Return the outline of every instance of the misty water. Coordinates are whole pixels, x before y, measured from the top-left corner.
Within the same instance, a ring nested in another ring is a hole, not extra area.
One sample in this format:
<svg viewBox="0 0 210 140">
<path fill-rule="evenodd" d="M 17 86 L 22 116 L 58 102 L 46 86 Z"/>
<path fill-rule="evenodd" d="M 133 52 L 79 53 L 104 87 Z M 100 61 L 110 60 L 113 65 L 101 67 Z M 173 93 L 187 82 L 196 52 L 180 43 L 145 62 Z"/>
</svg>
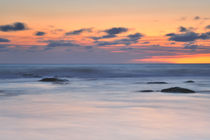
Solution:
<svg viewBox="0 0 210 140">
<path fill-rule="evenodd" d="M 0 139 L 3 140 L 98 140 L 140 140 L 210 140 L 210 80 L 209 75 L 210 65 L 154 65 L 149 65 L 52 65 L 0 65 Z M 159 92 L 162 89 L 176 86 L 187 88 L 197 92 L 193 94 L 165 93 Z M 44 77 L 54 77 L 54 76 L 67 79 L 71 82 L 65 84 L 40 82 L 39 80 Z M 147 82 L 161 82 L 168 82 L 168 84 L 147 84 Z M 138 92 L 141 90 L 155 90 L 150 93 L 142 92 Z M 189 80 L 193 80 L 195 83 L 184 83 Z"/>
</svg>

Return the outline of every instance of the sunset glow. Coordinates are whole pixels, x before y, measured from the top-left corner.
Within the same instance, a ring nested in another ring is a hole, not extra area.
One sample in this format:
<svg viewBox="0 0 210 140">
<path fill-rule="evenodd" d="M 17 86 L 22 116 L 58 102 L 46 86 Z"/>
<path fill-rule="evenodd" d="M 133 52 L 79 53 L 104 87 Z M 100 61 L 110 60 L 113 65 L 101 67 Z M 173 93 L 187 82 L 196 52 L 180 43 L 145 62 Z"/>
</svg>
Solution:
<svg viewBox="0 0 210 140">
<path fill-rule="evenodd" d="M 201 54 L 197 55 L 190 55 L 174 56 L 175 57 L 170 56 L 158 57 L 154 57 L 146 59 L 136 59 L 132 61 L 138 63 L 140 63 L 138 62 L 151 63 L 169 63 L 186 64 L 201 63 L 206 64 L 204 63 L 209 63 L 210 61 L 210 54 Z"/>
<path fill-rule="evenodd" d="M 210 63 L 209 55 L 210 53 L 210 18 L 208 14 L 210 12 L 209 8 L 210 2 L 203 0 L 198 2 L 194 0 L 188 2 L 188 0 L 182 1 L 148 0 L 149 1 L 137 0 L 132 0 L 128 2 L 127 0 L 116 0 L 98 1 L 94 0 L 86 1 L 82 0 L 74 1 L 53 1 L 45 0 L 41 2 L 29 0 L 13 1 L 8 0 L 1 3 L 0 8 L 1 13 L 0 20 L 0 63 L 47 63 L 53 61 L 51 57 L 60 57 L 62 61 L 55 59 L 54 63 L 146 63 Z M 15 23 L 20 23 L 23 29 L 15 29 Z M 114 61 L 109 61 L 112 57 Z M 70 61 L 76 59 L 77 62 Z M 94 58 L 98 61 L 93 61 Z M 126 59 L 121 59 L 123 57 Z"/>
</svg>

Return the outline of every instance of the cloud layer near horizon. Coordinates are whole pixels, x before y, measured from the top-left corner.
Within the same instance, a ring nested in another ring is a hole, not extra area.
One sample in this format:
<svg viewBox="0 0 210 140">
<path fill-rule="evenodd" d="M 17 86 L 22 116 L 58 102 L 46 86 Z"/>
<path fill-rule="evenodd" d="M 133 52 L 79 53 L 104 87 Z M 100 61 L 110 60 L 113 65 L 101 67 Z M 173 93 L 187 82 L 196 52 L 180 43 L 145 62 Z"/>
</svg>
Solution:
<svg viewBox="0 0 210 140">
<path fill-rule="evenodd" d="M 23 37 L 24 41 L 16 44 L 15 35 L 11 36 L 7 35 L 8 37 L 1 35 L 0 38 L 0 52 L 7 53 L 17 54 L 21 52 L 24 54 L 33 53 L 33 55 L 42 53 L 49 57 L 48 54 L 55 51 L 62 57 L 62 53 L 67 55 L 67 52 L 72 55 L 75 53 L 80 54 L 84 57 L 95 57 L 104 53 L 108 53 L 111 57 L 109 58 L 120 57 L 128 55 L 129 59 L 125 62 L 131 61 L 133 59 L 144 59 L 149 58 L 153 56 L 175 56 L 183 54 L 203 54 L 210 53 L 210 45 L 200 44 L 200 42 L 210 40 L 210 34 L 208 24 L 202 28 L 206 31 L 200 32 L 196 31 L 196 29 L 192 27 L 186 28 L 188 27 L 181 26 L 178 28 L 178 32 L 169 33 L 161 37 L 164 43 L 154 43 L 154 41 L 148 39 L 149 37 L 143 33 L 134 31 L 129 28 L 125 27 L 113 27 L 106 29 L 102 30 L 98 30 L 94 28 L 84 28 L 73 30 L 67 32 L 64 30 L 59 29 L 47 30 L 31 29 L 31 36 L 38 36 L 31 39 L 33 44 L 28 45 L 23 43 L 31 41 L 28 41 L 32 38 Z M 17 22 L 13 24 L 0 25 L 0 31 L 8 33 L 27 30 L 26 24 L 21 22 Z M 52 33 L 56 35 L 55 37 L 51 37 Z"/>
</svg>

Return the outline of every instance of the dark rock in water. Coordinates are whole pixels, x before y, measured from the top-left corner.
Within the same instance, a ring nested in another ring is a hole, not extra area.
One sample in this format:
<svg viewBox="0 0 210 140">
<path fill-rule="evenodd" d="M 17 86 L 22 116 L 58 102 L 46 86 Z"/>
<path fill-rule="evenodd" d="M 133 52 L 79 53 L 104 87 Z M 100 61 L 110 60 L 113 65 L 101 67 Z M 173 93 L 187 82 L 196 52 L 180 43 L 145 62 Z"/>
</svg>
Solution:
<svg viewBox="0 0 210 140">
<path fill-rule="evenodd" d="M 185 83 L 195 83 L 195 81 L 189 80 L 190 81 L 185 81 Z"/>
<path fill-rule="evenodd" d="M 152 90 L 140 90 L 142 91 L 138 91 L 141 92 L 155 92 Z"/>
<path fill-rule="evenodd" d="M 147 82 L 147 84 L 169 84 L 166 82 Z"/>
<path fill-rule="evenodd" d="M 164 89 L 160 91 L 162 92 L 175 93 L 195 93 L 195 91 L 189 89 L 177 87 L 171 87 L 173 88 Z"/>
<path fill-rule="evenodd" d="M 64 82 L 68 82 L 70 80 L 56 78 L 44 78 L 39 81 L 44 82 L 57 82 L 59 83 L 62 82 L 60 83 Z"/>
</svg>

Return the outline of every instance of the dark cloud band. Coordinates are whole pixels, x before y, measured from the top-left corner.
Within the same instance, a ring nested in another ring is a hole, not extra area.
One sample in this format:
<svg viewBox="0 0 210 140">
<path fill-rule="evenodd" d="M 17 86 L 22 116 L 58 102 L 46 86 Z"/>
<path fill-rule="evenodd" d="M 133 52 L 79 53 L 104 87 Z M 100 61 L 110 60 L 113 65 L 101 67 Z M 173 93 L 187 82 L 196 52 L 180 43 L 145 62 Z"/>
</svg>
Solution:
<svg viewBox="0 0 210 140">
<path fill-rule="evenodd" d="M 0 38 L 0 42 L 10 42 L 10 40 L 4 38 Z"/>
<path fill-rule="evenodd" d="M 25 24 L 20 22 L 16 22 L 16 23 L 9 25 L 1 25 L 0 27 L 0 31 L 6 32 L 17 31 L 21 31 L 26 30 L 26 25 Z"/>
</svg>

